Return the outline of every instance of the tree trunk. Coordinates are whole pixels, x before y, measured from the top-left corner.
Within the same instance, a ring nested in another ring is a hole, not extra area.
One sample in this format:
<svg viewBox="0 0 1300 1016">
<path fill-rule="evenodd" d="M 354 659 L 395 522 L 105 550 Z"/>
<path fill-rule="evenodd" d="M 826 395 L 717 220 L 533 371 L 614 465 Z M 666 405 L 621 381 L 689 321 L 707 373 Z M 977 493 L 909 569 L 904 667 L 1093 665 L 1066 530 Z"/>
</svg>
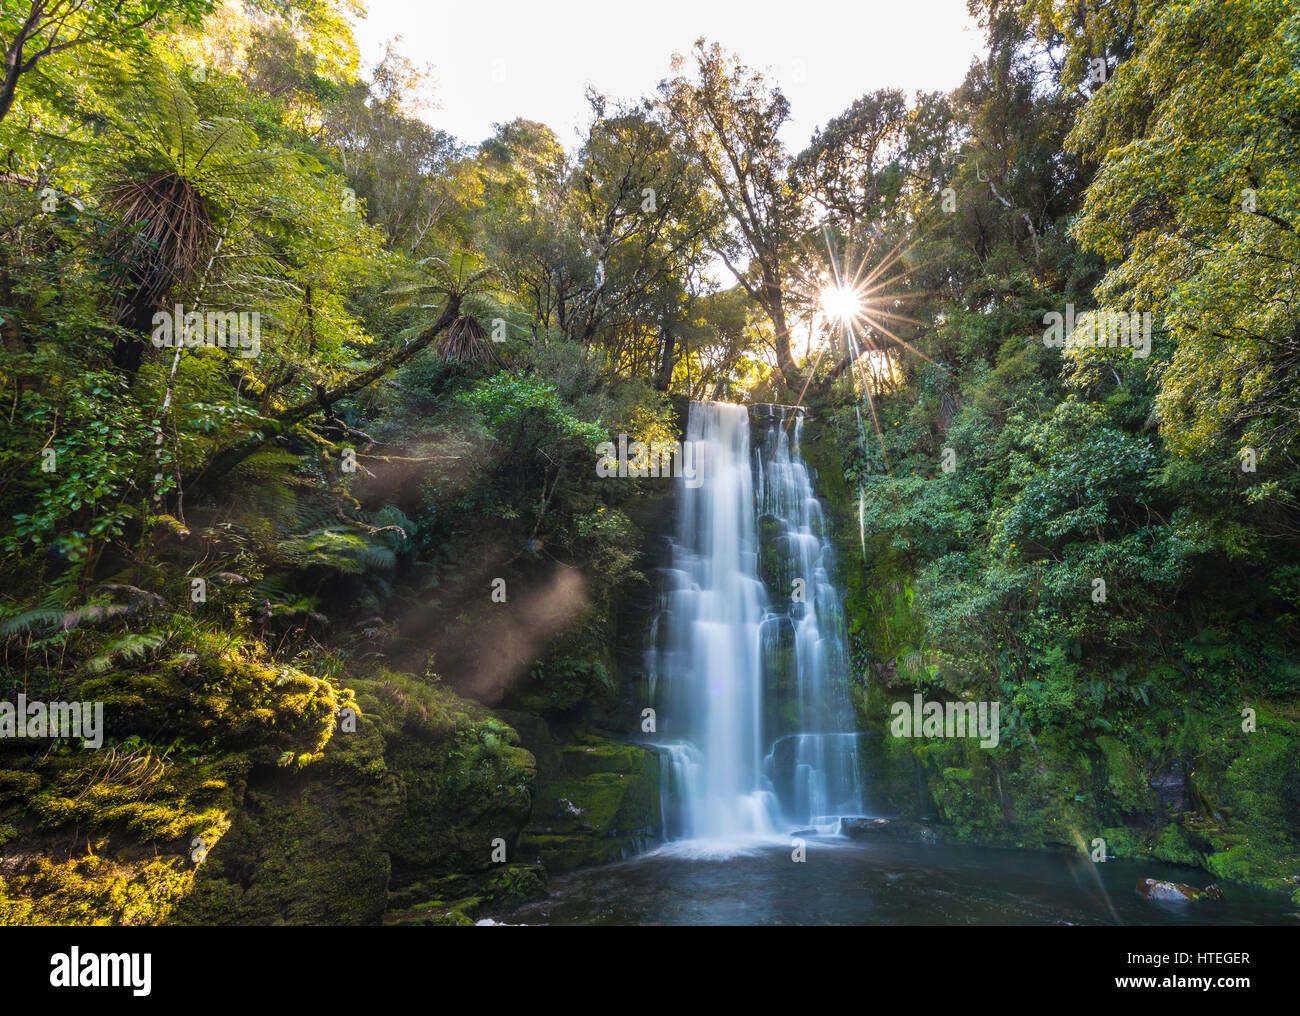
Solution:
<svg viewBox="0 0 1300 1016">
<path fill-rule="evenodd" d="M 780 282 L 774 272 L 766 268 L 763 271 L 762 288 L 763 304 L 773 324 L 775 344 L 779 371 L 783 376 L 783 380 L 792 377 L 795 372 L 795 365 L 791 354 L 789 330 L 784 309 L 783 295 Z"/>
<path fill-rule="evenodd" d="M 283 410 L 270 421 L 246 438 L 216 452 L 198 469 L 183 477 L 182 488 L 197 486 L 209 487 L 268 442 L 281 435 L 319 410 L 328 410 L 333 403 L 360 390 L 410 360 L 453 322 L 460 311 L 460 296 L 450 296 L 440 317 L 416 338 L 373 366 L 328 391 L 318 389 L 317 394 Z"/>
<path fill-rule="evenodd" d="M 666 392 L 670 386 L 675 360 L 674 354 L 676 345 L 675 337 L 671 329 L 663 329 L 663 348 L 655 385 L 656 389 L 661 392 Z"/>
<path fill-rule="evenodd" d="M 782 301 L 778 293 L 777 298 L 770 307 L 768 312 L 773 324 L 778 367 L 785 380 L 794 375 L 796 369 L 791 352 L 789 331 Z"/>
<path fill-rule="evenodd" d="M 0 121 L 4 120 L 14 104 L 18 82 L 21 75 L 31 70 L 45 51 L 39 50 L 34 57 L 25 57 L 25 47 L 37 31 L 46 13 L 46 0 L 36 0 L 31 5 L 24 23 L 17 29 L 4 55 L 4 68 L 3 77 L 0 81 Z"/>
</svg>

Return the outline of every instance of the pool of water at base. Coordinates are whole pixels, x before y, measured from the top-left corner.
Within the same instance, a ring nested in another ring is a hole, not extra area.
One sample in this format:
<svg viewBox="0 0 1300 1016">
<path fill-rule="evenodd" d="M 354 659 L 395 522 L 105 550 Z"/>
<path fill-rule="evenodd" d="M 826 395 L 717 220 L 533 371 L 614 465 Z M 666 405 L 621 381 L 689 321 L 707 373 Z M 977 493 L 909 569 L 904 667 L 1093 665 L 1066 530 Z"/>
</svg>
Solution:
<svg viewBox="0 0 1300 1016">
<path fill-rule="evenodd" d="M 491 916 L 507 924 L 599 925 L 1192 925 L 1300 924 L 1300 909 L 1283 893 L 1223 882 L 1224 902 L 1153 903 L 1139 898 L 1135 885 L 1146 876 L 1202 886 L 1214 880 L 1208 872 L 1156 863 L 1114 860 L 1096 864 L 1072 854 L 914 843 L 858 842 L 829 837 L 807 840 L 806 861 L 794 862 L 790 840 L 674 844 L 624 861 L 552 877 L 548 898 Z"/>
</svg>

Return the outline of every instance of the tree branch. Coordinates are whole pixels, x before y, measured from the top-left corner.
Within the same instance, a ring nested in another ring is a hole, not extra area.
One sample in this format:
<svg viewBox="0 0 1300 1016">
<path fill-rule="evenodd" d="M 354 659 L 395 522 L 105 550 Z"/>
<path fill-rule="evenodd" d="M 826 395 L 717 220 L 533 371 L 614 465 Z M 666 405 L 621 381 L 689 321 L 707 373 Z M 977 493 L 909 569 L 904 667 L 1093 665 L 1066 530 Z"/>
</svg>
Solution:
<svg viewBox="0 0 1300 1016">
<path fill-rule="evenodd" d="M 461 296 L 452 294 L 441 315 L 430 327 L 373 366 L 331 389 L 320 388 L 309 397 L 279 412 L 270 420 L 243 440 L 213 453 L 203 465 L 184 478 L 184 486 L 192 488 L 196 485 L 209 487 L 270 441 L 286 433 L 315 412 L 359 391 L 409 361 L 452 323 L 459 313 Z"/>
</svg>

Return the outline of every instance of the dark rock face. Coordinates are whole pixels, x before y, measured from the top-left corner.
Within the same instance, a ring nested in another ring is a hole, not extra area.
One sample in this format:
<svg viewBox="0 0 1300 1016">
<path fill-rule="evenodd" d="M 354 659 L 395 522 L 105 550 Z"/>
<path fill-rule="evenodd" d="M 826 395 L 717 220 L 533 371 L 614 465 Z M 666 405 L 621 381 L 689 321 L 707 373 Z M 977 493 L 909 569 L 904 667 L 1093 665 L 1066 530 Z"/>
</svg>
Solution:
<svg viewBox="0 0 1300 1016">
<path fill-rule="evenodd" d="M 841 820 L 840 829 L 841 833 L 855 840 L 874 838 L 885 838 L 890 836 L 893 823 L 888 819 L 845 818 Z"/>
<path fill-rule="evenodd" d="M 1175 761 L 1155 775 L 1148 783 L 1158 798 L 1160 814 L 1165 815 L 1177 814 L 1187 810 L 1189 803 L 1189 796 L 1187 787 L 1185 769 L 1181 761 Z"/>
<path fill-rule="evenodd" d="M 765 772 L 782 806 L 788 812 L 795 810 L 797 773 L 800 767 L 801 750 L 805 758 L 817 750 L 806 746 L 819 743 L 833 745 L 828 750 L 830 754 L 842 760 L 842 768 L 835 771 L 851 777 L 857 786 L 866 786 L 870 780 L 872 760 L 876 757 L 874 736 L 860 733 L 826 734 L 805 734 L 791 733 L 778 737 L 771 745 L 770 753 L 765 761 Z M 787 705 L 786 725 L 791 726 L 797 718 L 791 706 Z M 854 750 L 847 750 L 850 742 Z"/>
<path fill-rule="evenodd" d="M 1137 894 L 1144 899 L 1160 902 L 1218 901 L 1224 900 L 1224 894 L 1218 886 L 1213 884 L 1201 889 L 1189 885 L 1150 878 L 1140 879 L 1136 887 Z"/>
<path fill-rule="evenodd" d="M 765 694 L 763 705 L 764 730 L 774 739 L 791 732 L 798 727 L 796 643 L 793 623 L 788 616 L 778 615 L 767 619 L 760 627 L 760 646 Z"/>
<path fill-rule="evenodd" d="M 935 831 L 922 822 L 904 819 L 870 818 L 841 818 L 840 832 L 851 839 L 860 840 L 881 839 L 895 841 L 932 843 L 936 841 Z"/>
</svg>

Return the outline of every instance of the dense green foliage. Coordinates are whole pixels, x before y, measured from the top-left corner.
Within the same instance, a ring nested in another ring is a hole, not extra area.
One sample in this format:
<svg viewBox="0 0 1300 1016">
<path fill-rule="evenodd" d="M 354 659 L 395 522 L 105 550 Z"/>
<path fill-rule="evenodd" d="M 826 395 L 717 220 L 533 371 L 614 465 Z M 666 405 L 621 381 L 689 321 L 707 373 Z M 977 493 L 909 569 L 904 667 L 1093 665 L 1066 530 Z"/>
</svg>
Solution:
<svg viewBox="0 0 1300 1016">
<path fill-rule="evenodd" d="M 843 540 L 864 571 L 850 575 L 857 655 L 885 685 L 1002 703 L 1002 745 L 973 759 L 939 744 L 924 748 L 939 811 L 983 838 L 1019 842 L 1108 838 L 1111 847 L 1291 886 L 1296 864 L 1300 761 L 1296 748 L 1297 522 L 1292 356 L 1300 324 L 1295 311 L 1294 185 L 1300 176 L 1292 59 L 1300 24 L 1286 5 L 1135 3 L 1135 20 L 1091 51 L 1044 5 L 990 6 L 990 54 L 945 109 L 970 131 L 949 158 L 955 209 L 936 218 L 923 187 L 896 197 L 893 225 L 925 254 L 905 283 L 911 315 L 935 322 L 906 334 L 918 355 L 903 354 L 890 386 L 858 414 L 826 403 L 844 460 Z M 1151 313 L 1151 349 L 1045 344 L 1050 317 L 1072 305 L 1080 319 L 1091 310 Z M 1111 54 L 1104 85 L 1081 71 L 1080 50 Z M 1170 814 L 1149 788 L 1167 780 L 1189 789 Z M 1239 793 L 1226 774 L 1257 763 L 1255 797 Z M 1091 766 L 1132 782 L 1118 797 L 1087 774 Z M 1045 89 L 1042 67 L 1065 54 L 1064 71 Z M 1164 846 L 1134 837 L 1133 827 L 1172 835 Z M 879 725 L 879 692 L 867 693 L 867 719 Z M 1245 844 L 1256 857 L 1249 866 L 1225 860 Z"/>
<path fill-rule="evenodd" d="M 1041 846 L 1105 835 L 1114 850 L 1206 865 L 1222 876 L 1293 888 L 1300 822 L 1300 576 L 1296 385 L 1300 187 L 1300 14 L 1284 0 L 1124 0 L 1099 12 L 1055 0 L 979 1 L 990 50 L 952 94 L 864 94 L 795 153 L 779 140 L 790 107 L 775 84 L 702 39 L 649 98 L 622 104 L 592 91 L 588 127 L 570 150 L 547 125 L 515 119 L 485 139 L 455 139 L 422 120 L 423 74 L 394 50 L 363 74 L 345 0 L 299 0 L 267 7 L 138 1 L 110 25 L 104 3 L 79 6 L 76 47 L 42 49 L 0 92 L 0 697 L 102 702 L 108 719 L 103 749 L 58 739 L 0 740 L 0 921 L 466 922 L 483 906 L 541 892 L 537 857 L 554 869 L 613 859 L 656 835 L 655 756 L 606 736 L 636 732 L 625 643 L 668 484 L 598 477 L 596 446 L 607 439 L 675 440 L 687 397 L 809 404 L 822 433 L 812 455 L 836 515 L 863 723 L 879 727 L 894 691 L 1001 701 L 1003 738 L 994 752 L 922 744 L 891 747 L 927 772 L 931 806 L 963 837 Z M 1150 349 L 1045 342 L 1050 315 L 1093 322 L 1115 312 L 1151 316 Z M 36 0 L 0 12 L 0 41 L 8 50 L 48 5 Z M 330 881 L 355 887 L 354 907 L 331 909 Z M 855 290 L 847 312 L 829 314 L 836 285 Z M 509 843 L 511 867 L 489 867 L 495 838 Z M 300 901 L 287 889 L 296 870 L 314 888 Z M 1172 772 L 1185 796 L 1152 789 Z"/>
</svg>

